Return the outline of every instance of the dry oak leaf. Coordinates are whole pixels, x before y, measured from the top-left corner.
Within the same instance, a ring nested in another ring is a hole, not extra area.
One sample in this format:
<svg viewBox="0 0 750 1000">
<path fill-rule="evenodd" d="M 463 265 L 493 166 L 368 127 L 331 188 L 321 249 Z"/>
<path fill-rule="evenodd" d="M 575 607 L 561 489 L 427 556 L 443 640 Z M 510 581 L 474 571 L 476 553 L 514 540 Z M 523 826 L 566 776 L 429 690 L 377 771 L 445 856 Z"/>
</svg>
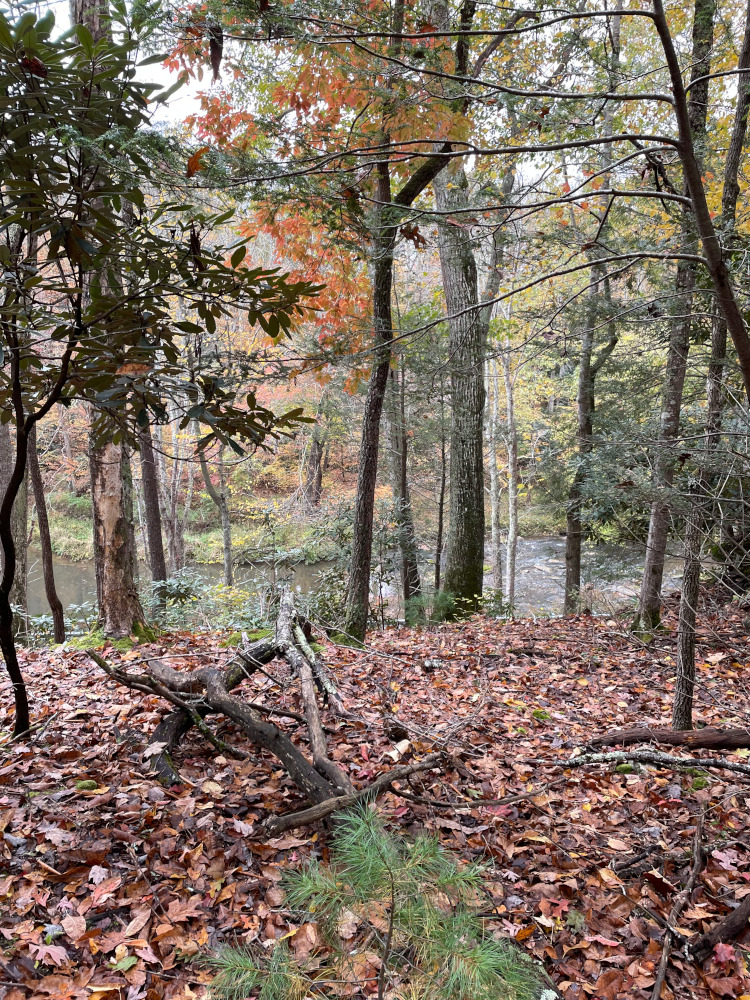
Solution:
<svg viewBox="0 0 750 1000">
<path fill-rule="evenodd" d="M 201 907 L 201 902 L 200 897 L 193 897 L 185 901 L 173 900 L 169 905 L 167 911 L 168 918 L 175 923 L 189 920 L 190 919 L 205 916 L 205 912 Z"/>
<path fill-rule="evenodd" d="M 68 915 L 62 919 L 61 924 L 66 934 L 71 941 L 75 942 L 86 932 L 86 921 L 83 916 L 73 915 Z"/>
<path fill-rule="evenodd" d="M 291 946 L 294 952 L 296 960 L 301 963 L 307 960 L 312 952 L 316 947 L 318 943 L 318 933 L 316 925 L 312 923 L 305 923 L 298 928 L 291 938 Z"/>
</svg>

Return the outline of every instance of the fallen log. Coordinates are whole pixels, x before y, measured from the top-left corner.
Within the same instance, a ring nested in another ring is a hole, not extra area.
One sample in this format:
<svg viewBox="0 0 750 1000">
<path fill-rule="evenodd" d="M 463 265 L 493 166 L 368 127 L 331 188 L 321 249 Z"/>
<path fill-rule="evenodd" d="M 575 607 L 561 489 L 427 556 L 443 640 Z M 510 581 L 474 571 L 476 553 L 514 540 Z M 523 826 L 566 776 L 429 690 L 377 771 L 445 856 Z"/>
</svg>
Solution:
<svg viewBox="0 0 750 1000">
<path fill-rule="evenodd" d="M 750 777 L 750 765 L 726 760 L 719 758 L 676 757 L 667 753 L 645 750 L 615 751 L 603 753 L 583 753 L 565 760 L 535 760 L 526 762 L 537 766 L 571 768 L 608 763 L 616 764 L 633 763 L 642 763 L 656 766 L 660 768 L 677 770 L 686 768 L 721 769 Z"/>
<path fill-rule="evenodd" d="M 750 728 L 723 729 L 712 727 L 694 730 L 680 731 L 647 727 L 635 727 L 612 731 L 595 737 L 587 742 L 586 746 L 592 748 L 608 746 L 626 746 L 650 742 L 689 748 L 713 750 L 732 750 L 750 748 Z"/>
<path fill-rule="evenodd" d="M 701 963 L 710 956 L 717 944 L 731 941 L 738 937 L 747 926 L 750 919 L 750 896 L 746 896 L 736 908 L 713 928 L 690 943 L 689 948 L 694 960 Z"/>
</svg>

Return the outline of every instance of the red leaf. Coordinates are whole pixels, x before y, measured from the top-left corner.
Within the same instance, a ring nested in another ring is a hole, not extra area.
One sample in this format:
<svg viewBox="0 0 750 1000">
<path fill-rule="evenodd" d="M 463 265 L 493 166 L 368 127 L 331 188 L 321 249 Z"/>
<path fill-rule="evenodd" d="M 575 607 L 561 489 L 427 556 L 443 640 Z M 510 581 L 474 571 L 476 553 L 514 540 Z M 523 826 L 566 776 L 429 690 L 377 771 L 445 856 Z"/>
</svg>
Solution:
<svg viewBox="0 0 750 1000">
<path fill-rule="evenodd" d="M 713 953 L 714 959 L 721 965 L 726 965 L 731 962 L 734 962 L 736 958 L 736 954 L 733 946 L 722 943 L 717 943 L 714 948 Z"/>
</svg>

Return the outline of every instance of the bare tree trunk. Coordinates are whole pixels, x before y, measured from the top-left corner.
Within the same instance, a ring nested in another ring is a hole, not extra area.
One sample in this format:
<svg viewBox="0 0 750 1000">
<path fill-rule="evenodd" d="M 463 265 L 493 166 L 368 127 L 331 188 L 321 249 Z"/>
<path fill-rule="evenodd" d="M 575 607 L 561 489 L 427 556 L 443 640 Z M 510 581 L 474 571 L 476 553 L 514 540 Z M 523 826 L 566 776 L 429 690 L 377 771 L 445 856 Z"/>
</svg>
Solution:
<svg viewBox="0 0 750 1000">
<path fill-rule="evenodd" d="M 675 293 L 676 315 L 672 323 L 663 390 L 658 444 L 654 458 L 653 485 L 659 496 L 652 505 L 644 568 L 639 603 L 639 622 L 646 630 L 658 626 L 661 616 L 661 592 L 670 518 L 670 507 L 668 496 L 674 477 L 674 444 L 679 433 L 681 405 L 690 343 L 693 295 L 696 278 L 695 262 L 682 260 L 678 263 Z M 708 79 L 716 9 L 715 0 L 696 0 L 693 20 L 691 80 L 688 114 L 691 133 L 700 160 L 705 139 L 708 101 Z M 687 251 L 693 250 L 696 242 L 694 213 L 685 207 L 683 211 L 682 240 Z"/>
<path fill-rule="evenodd" d="M 25 616 L 27 609 L 27 584 L 28 544 L 27 540 L 28 506 L 27 478 L 24 477 L 14 502 L 10 520 L 10 525 L 15 548 L 15 572 L 9 598 L 11 604 L 21 610 L 21 614 L 14 614 L 13 635 L 22 640 L 27 634 L 27 626 Z M 4 494 L 10 481 L 15 462 L 14 456 L 15 444 L 11 436 L 10 423 L 2 423 L 0 427 L 0 496 Z"/>
<path fill-rule="evenodd" d="M 497 362 L 494 358 L 487 361 L 488 389 L 490 402 L 488 424 L 491 518 L 492 574 L 493 588 L 498 596 L 502 596 L 503 587 L 501 547 L 501 492 L 497 453 L 500 435 L 499 426 L 499 376 Z"/>
<path fill-rule="evenodd" d="M 518 452 L 518 438 L 515 420 L 514 389 L 509 348 L 501 354 L 506 400 L 506 427 L 505 434 L 508 462 L 508 531 L 506 545 L 506 562 L 505 591 L 507 603 L 512 610 L 515 599 L 516 560 L 518 537 L 518 503 L 519 481 Z"/>
<path fill-rule="evenodd" d="M 596 286 L 592 284 L 589 293 L 589 315 L 582 331 L 577 400 L 577 465 L 569 492 L 566 515 L 566 549 L 565 553 L 566 569 L 563 614 L 568 615 L 578 610 L 581 593 L 581 571 L 583 486 L 588 473 L 587 464 L 593 447 L 592 434 L 593 389 L 592 366 L 592 356 L 594 343 Z"/>
<path fill-rule="evenodd" d="M 117 638 L 128 637 L 145 620 L 135 585 L 132 527 L 128 522 L 126 511 L 126 494 L 123 475 L 123 446 L 110 440 L 98 445 L 92 435 L 90 439 L 89 459 L 91 472 L 92 502 L 94 529 L 94 553 L 100 623 L 105 635 Z"/>
<path fill-rule="evenodd" d="M 150 424 L 139 432 L 140 459 L 146 526 L 148 541 L 148 555 L 153 582 L 166 580 L 167 574 L 163 543 L 158 480 Z"/>
<path fill-rule="evenodd" d="M 448 466 L 446 453 L 445 426 L 445 397 L 442 372 L 441 370 L 440 381 L 440 488 L 438 492 L 438 512 L 437 535 L 435 542 L 435 594 L 440 590 L 440 572 L 442 568 L 443 556 L 443 532 L 445 521 L 445 491 L 447 483 Z"/>
<path fill-rule="evenodd" d="M 483 583 L 485 516 L 484 504 L 483 417 L 485 400 L 484 365 L 488 329 L 482 310 L 475 308 L 479 303 L 476 263 L 469 235 L 463 228 L 443 222 L 438 228 L 440 258 L 444 292 L 449 318 L 449 351 L 451 375 L 451 426 L 448 542 L 444 589 L 453 595 L 458 613 L 472 612 L 480 606 Z M 436 205 L 441 214 L 468 207 L 468 184 L 463 167 L 456 162 L 435 180 Z"/>
<path fill-rule="evenodd" d="M 225 447 L 221 445 L 218 455 L 219 490 L 215 488 L 212 482 L 204 451 L 199 452 L 200 464 L 205 486 L 209 496 L 220 512 L 222 535 L 224 582 L 225 586 L 233 586 L 233 561 L 231 527 L 223 456 Z"/>
<path fill-rule="evenodd" d="M 71 441 L 68 415 L 66 406 L 60 405 L 58 408 L 60 433 L 61 435 L 62 451 L 70 476 L 69 481 L 69 490 L 73 495 L 76 491 L 76 485 L 74 473 L 75 466 Z"/>
<path fill-rule="evenodd" d="M 65 641 L 64 609 L 56 590 L 54 575 L 53 556 L 44 486 L 37 451 L 36 423 L 33 423 L 28 435 L 27 456 L 29 474 L 32 484 L 36 506 L 39 529 L 44 584 L 47 601 L 50 607 L 53 623 L 53 635 L 55 643 L 61 643 Z"/>
<path fill-rule="evenodd" d="M 389 438 L 389 461 L 400 557 L 401 585 L 405 611 L 408 615 L 407 602 L 421 595 L 421 586 L 417 558 L 417 548 L 408 482 L 407 439 L 405 424 L 404 390 L 403 379 L 398 378 L 398 370 L 392 368 L 390 373 L 388 418 Z"/>
<path fill-rule="evenodd" d="M 305 497 L 312 506 L 319 506 L 322 496 L 322 478 L 323 470 L 322 466 L 324 447 L 324 439 L 321 435 L 319 425 L 315 424 L 313 428 L 307 460 L 307 470 L 305 488 Z"/>
<path fill-rule="evenodd" d="M 677 676 L 673 706 L 672 725 L 675 730 L 688 730 L 693 728 L 693 702 L 695 679 L 695 627 L 700 581 L 702 544 L 710 523 L 710 493 L 713 476 L 711 469 L 712 456 L 719 446 L 724 399 L 723 381 L 727 347 L 727 326 L 725 316 L 715 307 L 712 327 L 711 352 L 707 383 L 706 449 L 689 508 L 685 542 L 685 560 L 679 614 Z M 738 75 L 738 94 L 733 127 L 725 163 L 721 226 L 729 249 L 735 242 L 736 207 L 739 194 L 738 173 L 747 131 L 748 115 L 750 111 L 750 82 L 745 72 Z M 750 69 L 750 2 L 747 3 L 744 38 L 738 64 L 740 70 Z"/>
</svg>

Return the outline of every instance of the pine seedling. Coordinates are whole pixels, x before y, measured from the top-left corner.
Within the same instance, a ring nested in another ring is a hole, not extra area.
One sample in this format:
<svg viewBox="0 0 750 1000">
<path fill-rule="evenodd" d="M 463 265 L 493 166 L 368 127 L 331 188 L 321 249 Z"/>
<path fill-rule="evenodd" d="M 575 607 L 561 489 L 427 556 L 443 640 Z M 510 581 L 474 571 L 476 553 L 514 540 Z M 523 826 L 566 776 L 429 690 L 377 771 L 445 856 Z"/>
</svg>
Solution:
<svg viewBox="0 0 750 1000">
<path fill-rule="evenodd" d="M 496 939 L 487 933 L 479 910 L 486 867 L 476 863 L 463 863 L 433 837 L 408 838 L 388 833 L 375 810 L 362 806 L 338 819 L 327 866 L 315 860 L 285 877 L 288 907 L 316 925 L 323 942 L 313 979 L 307 978 L 284 945 L 276 945 L 269 958 L 242 948 L 224 948 L 212 961 L 220 970 L 210 989 L 216 1000 L 241 1000 L 250 996 L 262 1000 L 298 1000 L 307 995 L 318 997 L 339 995 L 342 982 L 364 990 L 366 995 L 403 1000 L 540 1000 L 557 995 L 544 987 L 548 981 L 542 969 L 511 942 Z M 359 924 L 359 938 L 343 940 L 340 932 L 344 921 Z M 363 951 L 374 956 L 367 982 L 360 980 Z"/>
</svg>

